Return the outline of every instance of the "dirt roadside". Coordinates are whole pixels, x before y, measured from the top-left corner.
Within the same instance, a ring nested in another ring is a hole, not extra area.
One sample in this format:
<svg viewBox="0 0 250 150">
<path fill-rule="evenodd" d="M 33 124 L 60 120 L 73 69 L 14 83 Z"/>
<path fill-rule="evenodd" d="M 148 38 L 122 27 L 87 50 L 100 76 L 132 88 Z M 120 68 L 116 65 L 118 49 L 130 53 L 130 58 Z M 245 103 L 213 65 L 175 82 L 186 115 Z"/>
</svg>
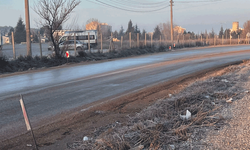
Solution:
<svg viewBox="0 0 250 150">
<path fill-rule="evenodd" d="M 82 141 L 83 136 L 88 136 L 90 135 L 99 128 L 111 124 L 115 122 L 123 123 L 128 121 L 128 116 L 134 116 L 141 111 L 146 108 L 154 104 L 157 100 L 162 99 L 168 98 L 170 93 L 174 95 L 178 93 L 186 87 L 195 81 L 199 78 L 203 79 L 216 73 L 226 66 L 221 66 L 221 67 L 207 70 L 183 77 L 170 82 L 165 83 L 152 87 L 147 88 L 135 93 L 121 97 L 117 99 L 103 103 L 94 107 L 88 107 L 94 104 L 91 104 L 77 110 L 86 110 L 84 111 L 78 111 L 77 113 L 73 113 L 70 117 L 65 117 L 65 114 L 61 114 L 61 116 L 56 116 L 57 118 L 61 118 L 60 120 L 51 124 L 35 129 L 34 133 L 36 138 L 39 149 L 43 150 L 60 150 L 68 148 L 67 143 L 72 143 L 75 141 Z M 26 133 L 26 134 L 7 140 L 0 142 L 0 149 L 25 149 L 29 150 L 33 148 L 27 146 L 27 144 L 32 144 L 30 133 Z"/>
</svg>

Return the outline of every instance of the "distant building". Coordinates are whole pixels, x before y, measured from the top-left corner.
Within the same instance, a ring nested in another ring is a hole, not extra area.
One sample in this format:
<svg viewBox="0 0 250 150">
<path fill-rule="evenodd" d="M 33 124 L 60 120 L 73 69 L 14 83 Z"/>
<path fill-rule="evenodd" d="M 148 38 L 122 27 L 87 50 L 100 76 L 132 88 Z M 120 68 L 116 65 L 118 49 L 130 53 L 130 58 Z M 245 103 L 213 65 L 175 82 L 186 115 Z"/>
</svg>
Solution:
<svg viewBox="0 0 250 150">
<path fill-rule="evenodd" d="M 149 37 L 150 36 L 153 36 L 154 32 L 148 32 Z"/>
<path fill-rule="evenodd" d="M 86 25 L 86 30 L 98 30 L 98 32 L 101 32 L 104 37 L 109 36 L 110 36 L 110 32 L 112 32 L 112 26 L 111 26 L 106 23 L 100 23 L 93 21 L 95 22 L 92 22 Z M 99 25 L 99 30 L 98 28 Z"/>
<path fill-rule="evenodd" d="M 106 23 L 100 23 L 100 29 L 102 33 L 104 33 L 110 31 L 111 33 L 112 29 L 112 26 L 111 26 Z"/>
<path fill-rule="evenodd" d="M 6 36 L 2 36 L 3 42 L 3 44 L 10 44 L 10 37 Z"/>
<path fill-rule="evenodd" d="M 174 32 L 178 33 L 179 34 L 183 34 L 186 30 L 187 29 L 180 27 L 182 26 L 178 26 L 174 27 Z"/>
<path fill-rule="evenodd" d="M 239 27 L 239 22 L 233 22 L 231 32 L 237 31 L 240 30 L 244 30 L 244 29 Z"/>
<path fill-rule="evenodd" d="M 231 31 L 235 31 L 239 30 L 239 22 L 233 22 Z"/>
<path fill-rule="evenodd" d="M 53 34 L 54 37 L 58 36 L 61 37 L 65 34 L 66 31 L 71 31 L 69 30 L 55 30 L 55 32 Z"/>
</svg>

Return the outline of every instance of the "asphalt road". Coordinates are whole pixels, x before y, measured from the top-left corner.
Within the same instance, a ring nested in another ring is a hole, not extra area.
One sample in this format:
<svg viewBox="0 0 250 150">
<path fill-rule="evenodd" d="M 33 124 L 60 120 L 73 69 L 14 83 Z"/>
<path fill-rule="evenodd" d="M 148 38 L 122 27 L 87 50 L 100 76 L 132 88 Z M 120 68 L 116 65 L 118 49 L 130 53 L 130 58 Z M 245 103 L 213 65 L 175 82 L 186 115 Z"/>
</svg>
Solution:
<svg viewBox="0 0 250 150">
<path fill-rule="evenodd" d="M 61 67 L 55 68 L 49 70 L 10 76 L 0 78 L 0 140 L 7 138 L 16 134 L 25 132 L 26 130 L 19 101 L 20 97 L 19 94 L 23 94 L 24 99 L 29 116 L 34 127 L 42 126 L 46 122 L 38 122 L 43 119 L 48 118 L 69 110 L 73 110 L 78 107 L 93 102 L 104 99 L 110 99 L 120 95 L 135 91 L 142 88 L 173 79 L 202 70 L 237 61 L 250 58 L 250 46 L 244 45 L 242 46 L 221 47 L 199 48 L 182 50 L 137 57 L 115 60 L 104 62 Z"/>
</svg>

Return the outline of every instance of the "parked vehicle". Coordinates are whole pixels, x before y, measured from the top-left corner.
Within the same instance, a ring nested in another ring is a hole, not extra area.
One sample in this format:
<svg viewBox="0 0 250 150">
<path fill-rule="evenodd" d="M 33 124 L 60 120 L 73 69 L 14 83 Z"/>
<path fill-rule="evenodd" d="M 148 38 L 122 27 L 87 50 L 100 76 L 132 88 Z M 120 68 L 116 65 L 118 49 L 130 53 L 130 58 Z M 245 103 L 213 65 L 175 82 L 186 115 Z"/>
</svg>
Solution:
<svg viewBox="0 0 250 150">
<path fill-rule="evenodd" d="M 90 47 L 94 47 L 97 46 L 97 42 L 98 36 L 97 30 L 87 30 L 83 31 L 66 31 L 64 35 L 59 39 L 59 43 L 69 40 L 74 40 L 74 38 L 79 41 L 84 42 L 82 43 L 87 43 L 87 47 L 88 46 L 88 42 L 90 42 Z M 89 41 L 88 39 L 89 36 Z"/>
<path fill-rule="evenodd" d="M 69 41 L 64 41 L 59 44 L 59 48 L 62 50 L 74 50 L 75 47 L 74 40 L 67 40 Z M 84 43 L 80 41 L 76 40 L 76 50 L 82 50 L 87 49 L 87 47 L 86 43 Z M 54 46 L 49 46 L 48 50 L 54 50 Z"/>
</svg>

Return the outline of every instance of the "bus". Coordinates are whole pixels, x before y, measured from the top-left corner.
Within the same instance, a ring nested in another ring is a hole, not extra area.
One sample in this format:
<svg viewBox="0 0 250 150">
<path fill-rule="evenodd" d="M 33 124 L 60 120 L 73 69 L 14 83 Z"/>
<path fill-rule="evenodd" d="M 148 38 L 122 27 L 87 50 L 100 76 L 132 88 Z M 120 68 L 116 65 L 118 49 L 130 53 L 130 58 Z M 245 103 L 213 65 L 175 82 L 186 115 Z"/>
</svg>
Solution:
<svg viewBox="0 0 250 150">
<path fill-rule="evenodd" d="M 74 40 L 74 35 L 76 36 L 76 40 L 80 41 L 87 44 L 88 46 L 88 32 L 89 34 L 90 46 L 91 48 L 97 46 L 97 42 L 98 36 L 97 30 L 86 30 L 84 31 L 66 31 L 63 36 L 59 39 L 59 43 L 62 43 L 63 41 L 70 40 Z"/>
</svg>

